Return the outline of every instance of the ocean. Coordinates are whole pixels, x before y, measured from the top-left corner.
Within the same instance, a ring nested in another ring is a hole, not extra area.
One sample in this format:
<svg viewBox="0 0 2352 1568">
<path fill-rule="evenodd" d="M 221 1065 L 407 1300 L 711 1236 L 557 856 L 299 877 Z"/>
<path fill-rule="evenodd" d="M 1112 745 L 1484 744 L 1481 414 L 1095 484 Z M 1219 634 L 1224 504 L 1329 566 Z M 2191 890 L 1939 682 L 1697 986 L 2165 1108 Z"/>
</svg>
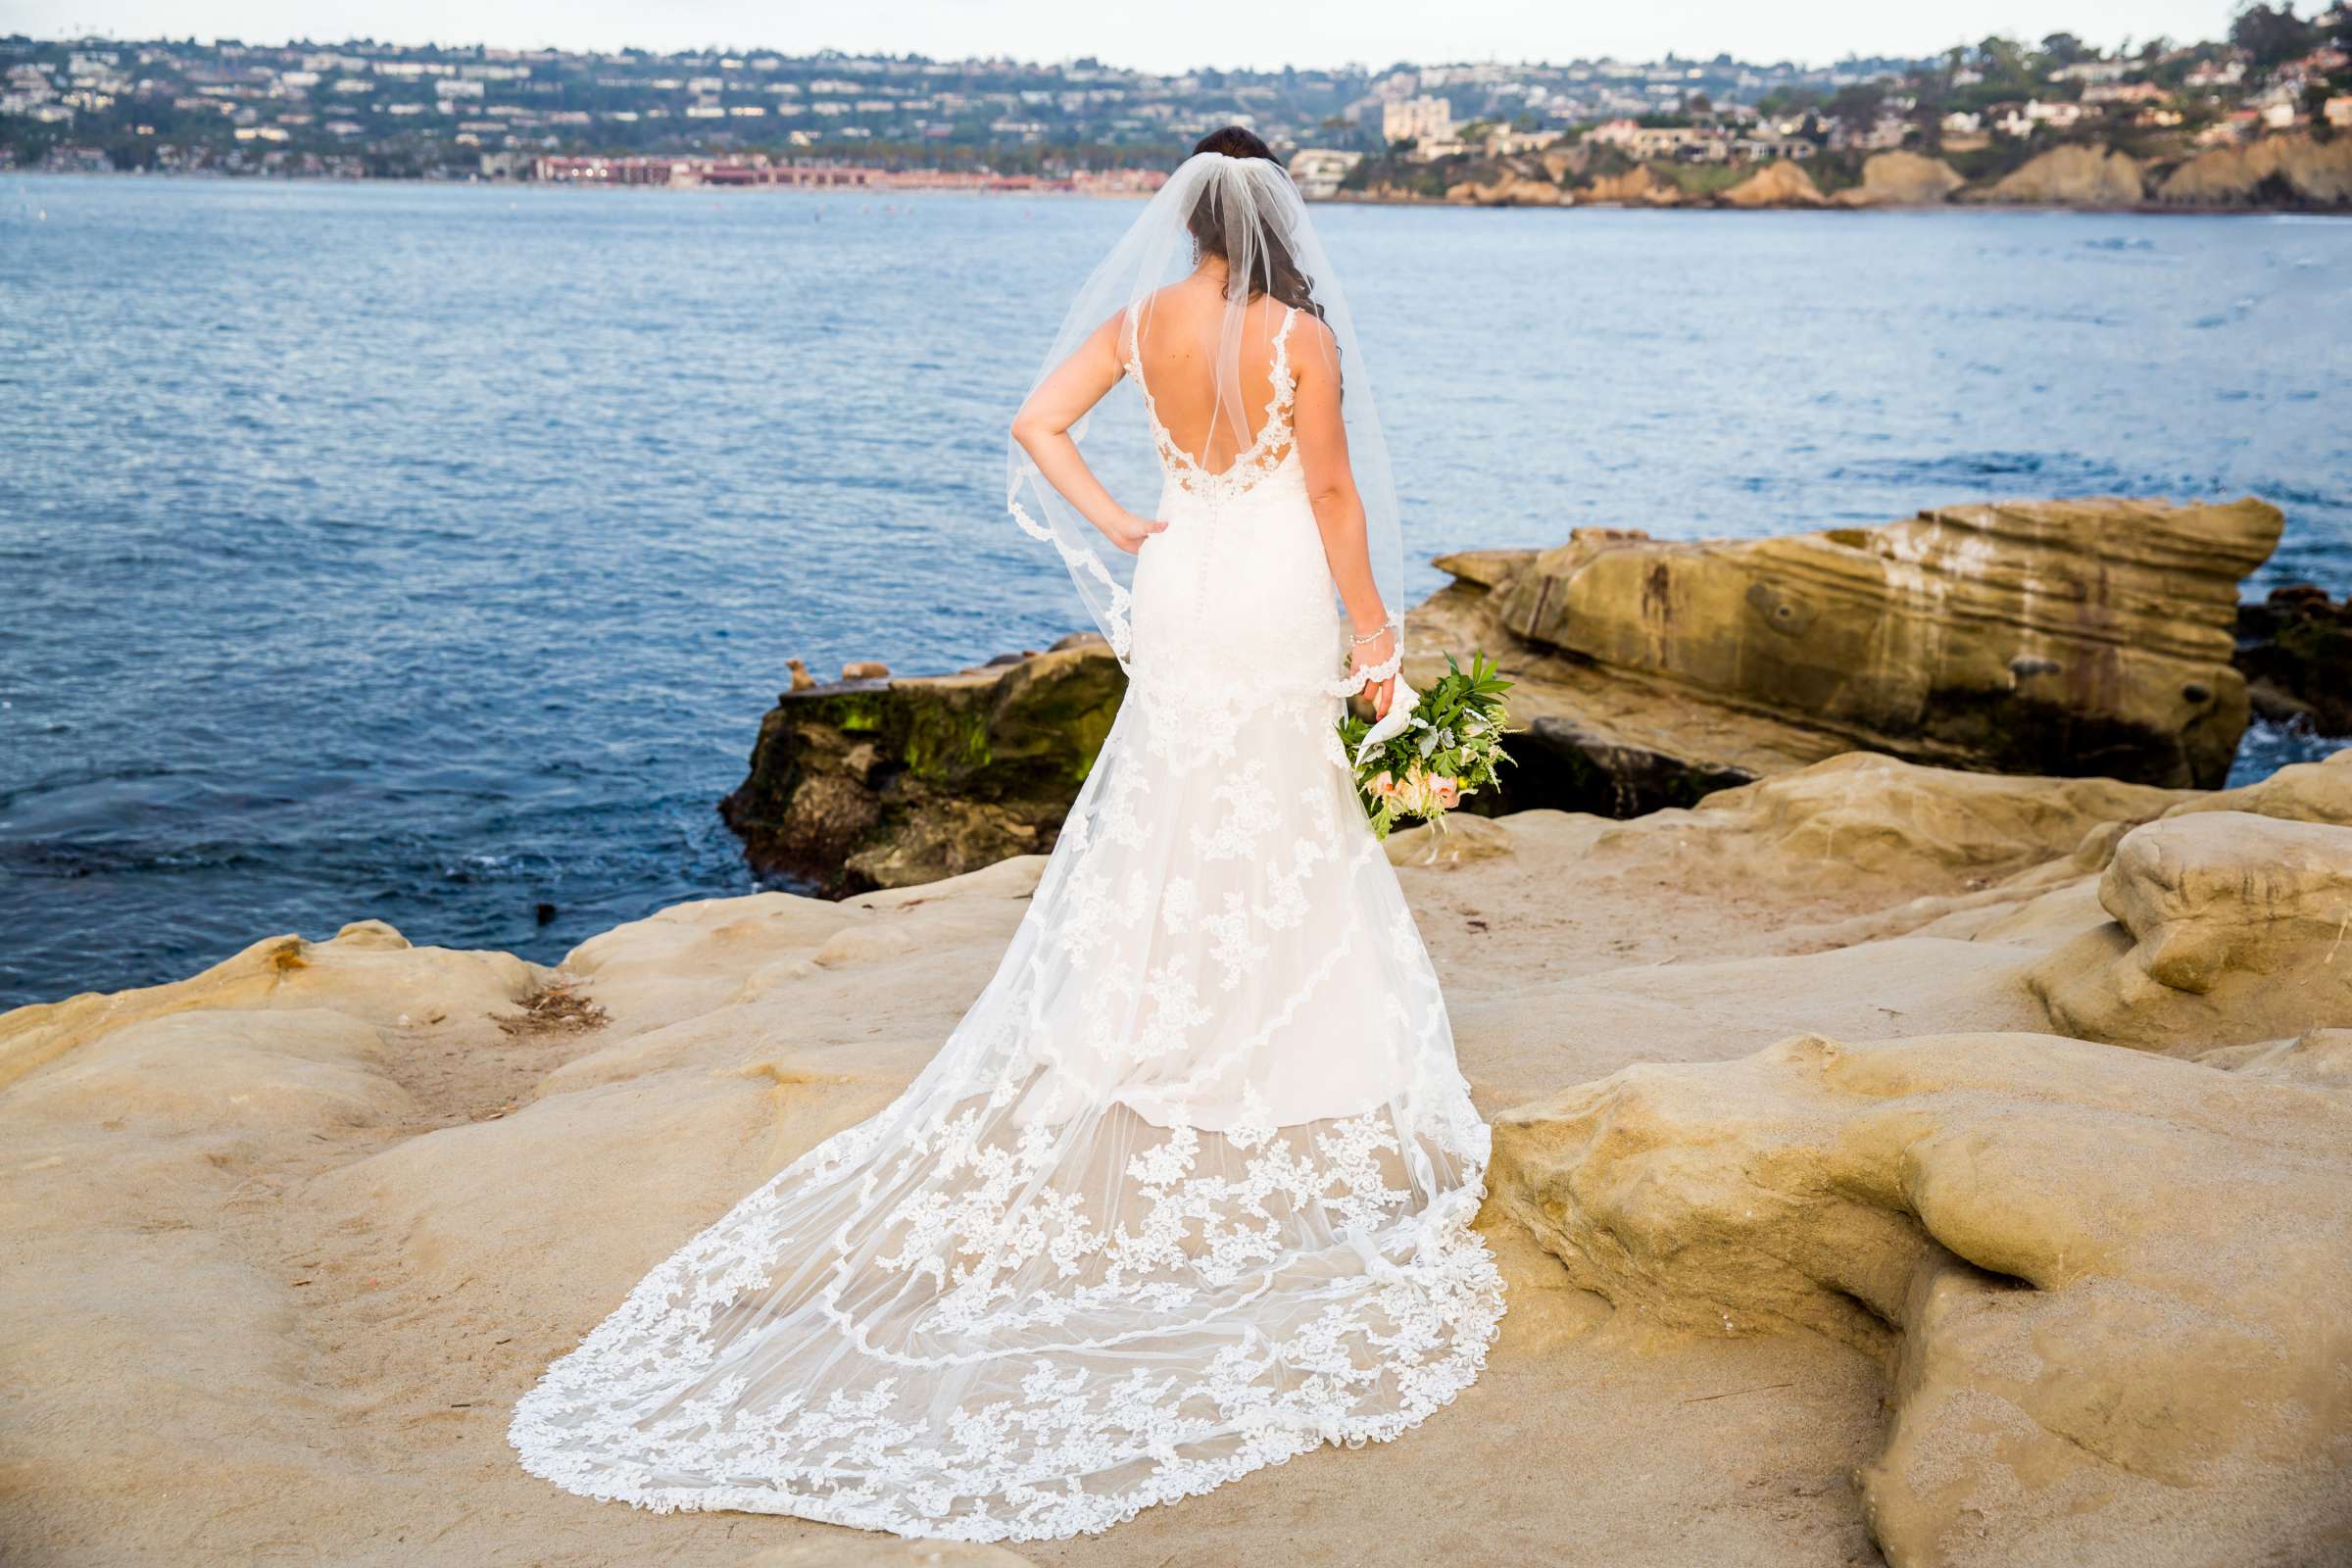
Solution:
<svg viewBox="0 0 2352 1568">
<path fill-rule="evenodd" d="M 1048 641 L 1085 622 L 1062 569 L 1003 514 L 1004 430 L 1073 288 L 1136 210 L 1127 203 L 1031 197 L 662 192 L 7 175 L 0 184 L 0 1005 L 178 978 L 264 936 L 380 916 L 421 943 L 499 947 L 550 961 L 588 934 L 680 901 L 755 887 L 715 814 L 795 655 L 822 674 L 855 658 L 934 672 Z M 1639 526 L 1661 536 L 1748 535 L 1894 519 L 1929 504 L 2093 493 L 2268 497 L 2287 513 L 2286 543 L 2249 591 L 2295 579 L 2352 585 L 2352 220 L 1939 211 L 1875 214 L 1490 211 L 1328 206 L 1316 218 L 1347 281 L 1392 441 L 1410 552 L 1559 542 L 1576 525 Z M 2315 742 L 2266 729 L 2248 737 L 2241 779 L 2316 751 Z"/>
</svg>

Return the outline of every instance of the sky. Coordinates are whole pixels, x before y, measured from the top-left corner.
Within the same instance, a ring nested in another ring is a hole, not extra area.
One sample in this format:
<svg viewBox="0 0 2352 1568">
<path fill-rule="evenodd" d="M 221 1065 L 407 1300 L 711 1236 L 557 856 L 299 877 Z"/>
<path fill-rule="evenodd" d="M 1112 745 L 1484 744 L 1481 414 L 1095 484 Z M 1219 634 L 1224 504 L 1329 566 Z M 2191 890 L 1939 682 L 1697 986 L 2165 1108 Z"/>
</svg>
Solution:
<svg viewBox="0 0 2352 1568">
<path fill-rule="evenodd" d="M 2100 46 L 2166 35 L 2184 41 L 2220 36 L 2228 23 L 2230 0 L 1948 0 L 1926 4 L 1864 0 L 1803 0 L 1776 6 L 1749 0 L 1254 0 L 1219 6 L 1192 0 L 891 0 L 855 4 L 746 0 L 0 0 L 0 30 L 43 37 L 234 37 L 257 43 L 370 37 L 389 42 L 608 49 L 631 46 L 667 51 L 709 48 L 913 53 L 948 59 L 982 54 L 1050 62 L 1093 55 L 1110 65 L 1160 72 L 1205 67 L 1264 69 L 1495 60 L 1651 59 L 1669 52 L 1823 65 L 1850 55 L 1921 56 L 1996 32 L 2033 40 L 2063 29 Z"/>
</svg>

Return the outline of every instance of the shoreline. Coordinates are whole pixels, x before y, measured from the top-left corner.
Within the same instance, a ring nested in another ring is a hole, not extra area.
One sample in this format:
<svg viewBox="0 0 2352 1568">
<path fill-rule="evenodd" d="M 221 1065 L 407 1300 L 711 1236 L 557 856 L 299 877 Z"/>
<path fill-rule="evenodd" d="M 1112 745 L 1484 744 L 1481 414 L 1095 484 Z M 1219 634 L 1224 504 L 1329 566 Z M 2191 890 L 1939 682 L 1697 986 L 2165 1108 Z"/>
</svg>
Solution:
<svg viewBox="0 0 2352 1568">
<path fill-rule="evenodd" d="M 1308 206 L 1507 212 L 1627 212 L 1688 215 L 1806 213 L 1844 216 L 1944 213 L 2033 216 L 2056 214 L 2180 218 L 2295 217 L 2352 221 L 2352 208 L 2273 205 L 2152 203 L 2123 205 L 2007 202 L 1759 203 L 1742 205 L 1710 200 L 1664 203 L 1636 201 L 1485 202 L 1346 192 L 1306 201 Z M 0 178 L 24 177 L 60 180 L 130 180 L 234 184 L 318 185 L 348 187 L 421 187 L 544 192 L 622 192 L 662 196 L 767 195 L 866 198 L 967 196 L 994 199 L 1068 199 L 1098 202 L 1150 200 L 1149 191 L 1090 191 L 1049 188 L 997 190 L 953 184 L 875 187 L 838 187 L 631 184 L 471 177 L 446 179 L 413 175 L 347 176 L 261 172 L 16 170 L 0 171 Z"/>
</svg>

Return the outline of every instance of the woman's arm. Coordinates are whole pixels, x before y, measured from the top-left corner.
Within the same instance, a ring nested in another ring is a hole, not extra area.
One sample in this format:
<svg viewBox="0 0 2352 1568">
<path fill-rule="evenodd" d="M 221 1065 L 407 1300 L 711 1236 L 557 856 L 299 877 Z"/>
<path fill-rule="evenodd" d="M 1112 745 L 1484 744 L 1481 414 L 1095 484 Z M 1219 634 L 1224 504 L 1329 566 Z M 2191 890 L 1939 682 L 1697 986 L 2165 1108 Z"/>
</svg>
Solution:
<svg viewBox="0 0 2352 1568">
<path fill-rule="evenodd" d="M 1297 390 L 1294 408 L 1294 432 L 1312 508 L 1328 563 L 1352 627 L 1350 672 L 1372 668 L 1389 661 L 1396 650 L 1396 636 L 1370 567 L 1364 510 L 1352 476 L 1342 409 L 1342 378 L 1335 340 L 1327 325 L 1302 314 L 1305 343 L 1296 356 Z M 1394 675 L 1367 688 L 1377 714 L 1385 717 L 1394 694 Z"/>
<path fill-rule="evenodd" d="M 1133 554 L 1152 534 L 1166 528 L 1163 521 L 1136 516 L 1117 504 L 1087 466 L 1069 430 L 1109 392 L 1125 371 L 1117 348 L 1123 318 L 1116 315 L 1096 330 L 1035 389 L 1010 425 L 1012 438 L 1026 451 L 1044 478 L 1120 550 Z"/>
</svg>

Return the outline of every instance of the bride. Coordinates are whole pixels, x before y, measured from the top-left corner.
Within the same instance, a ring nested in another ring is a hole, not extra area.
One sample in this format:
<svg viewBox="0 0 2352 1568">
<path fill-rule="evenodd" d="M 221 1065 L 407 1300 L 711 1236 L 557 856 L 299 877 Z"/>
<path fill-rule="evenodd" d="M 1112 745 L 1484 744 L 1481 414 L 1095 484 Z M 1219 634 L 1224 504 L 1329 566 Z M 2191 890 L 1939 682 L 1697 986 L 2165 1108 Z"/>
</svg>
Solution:
<svg viewBox="0 0 2352 1568">
<path fill-rule="evenodd" d="M 1384 447 L 1349 318 L 1294 185 L 1261 140 L 1237 126 L 1204 138 L 1088 281 L 1014 425 L 1008 504 L 1024 530 L 1055 545 L 1131 678 L 1126 696 L 999 970 L 925 1071 L 890 1107 L 802 1156 L 658 1268 L 519 1403 L 509 1434 L 526 1469 L 578 1494 L 654 1508 L 747 1509 L 935 1539 L 1037 1540 L 1096 1531 L 1317 1446 L 1395 1439 L 1474 1382 L 1504 1307 L 1496 1265 L 1473 1230 L 1490 1142 L 1459 1075 L 1438 982 L 1393 872 L 1367 825 L 1334 729 L 1345 695 L 1398 699 L 1400 549 Z M 1129 513 L 1098 477 L 1121 463 L 1116 430 L 1090 433 L 1098 403 L 1125 388 L 1134 461 L 1162 470 L 1155 517 Z"/>
</svg>

